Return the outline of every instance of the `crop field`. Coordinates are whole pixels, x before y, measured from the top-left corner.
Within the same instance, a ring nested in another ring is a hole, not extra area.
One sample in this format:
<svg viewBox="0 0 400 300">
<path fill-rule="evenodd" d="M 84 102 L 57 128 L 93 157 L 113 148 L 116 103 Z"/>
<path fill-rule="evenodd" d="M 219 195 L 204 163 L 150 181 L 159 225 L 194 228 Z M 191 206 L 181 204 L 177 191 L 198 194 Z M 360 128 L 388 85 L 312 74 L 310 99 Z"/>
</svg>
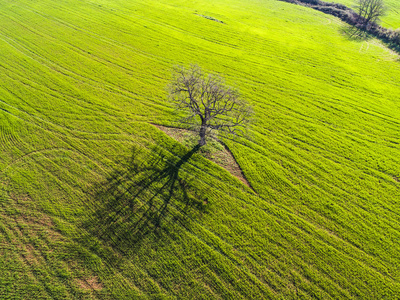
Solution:
<svg viewBox="0 0 400 300">
<path fill-rule="evenodd" d="M 273 0 L 40 0 L 1 0 L 0 9 L 0 299 L 349 299 L 397 299 L 400 292 L 400 57 L 375 40 L 351 41 L 342 34 L 343 24 L 333 17 L 308 8 Z M 247 137 L 225 141 L 251 186 L 246 185 L 226 170 L 166 134 L 156 126 L 180 126 L 173 118 L 166 91 L 173 65 L 188 65 L 194 63 L 207 71 L 221 74 L 254 106 L 255 120 Z M 387 1 L 393 9 L 384 20 L 400 26 L 395 0 Z"/>
<path fill-rule="evenodd" d="M 384 15 L 381 19 L 381 25 L 387 28 L 394 29 L 394 30 L 399 29 L 400 29 L 400 4 L 398 1 L 394 0 L 385 0 L 383 2 L 386 8 L 385 14 Z M 332 1 L 339 3 L 347 5 L 349 7 L 354 9 L 356 1 L 350 0 L 340 0 L 336 1 Z"/>
</svg>

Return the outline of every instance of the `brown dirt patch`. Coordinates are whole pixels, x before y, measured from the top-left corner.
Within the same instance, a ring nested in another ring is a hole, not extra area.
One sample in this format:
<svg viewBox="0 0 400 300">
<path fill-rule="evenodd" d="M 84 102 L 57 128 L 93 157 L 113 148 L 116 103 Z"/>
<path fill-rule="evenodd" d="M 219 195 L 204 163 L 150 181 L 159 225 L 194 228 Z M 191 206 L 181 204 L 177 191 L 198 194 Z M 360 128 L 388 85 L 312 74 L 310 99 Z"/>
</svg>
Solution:
<svg viewBox="0 0 400 300">
<path fill-rule="evenodd" d="M 0 185 L 7 186 L 8 186 L 10 181 L 7 177 L 6 179 L 4 176 L 1 178 L 0 179 Z"/>
<path fill-rule="evenodd" d="M 245 177 L 240 167 L 236 161 L 233 155 L 227 146 L 223 144 L 223 149 L 218 151 L 213 152 L 212 154 L 208 153 L 201 153 L 204 157 L 212 161 L 228 171 L 234 176 L 240 180 L 247 186 L 251 188 L 250 184 Z M 159 125 L 153 124 L 156 127 L 164 132 L 168 135 L 184 145 L 189 135 L 194 134 L 188 130 L 177 128 L 171 127 L 167 127 Z"/>
<path fill-rule="evenodd" d="M 79 279 L 77 280 L 78 286 L 83 289 L 86 290 L 94 290 L 96 291 L 101 290 L 105 287 L 104 286 L 101 282 L 100 283 L 98 277 L 89 277 L 91 278 Z"/>
<path fill-rule="evenodd" d="M 65 239 L 63 235 L 57 231 L 49 229 L 46 232 L 46 236 L 50 241 L 54 242 L 58 242 L 65 241 Z"/>
<path fill-rule="evenodd" d="M 37 265 L 39 264 L 37 259 L 36 258 L 34 254 L 34 250 L 33 246 L 29 245 L 26 245 L 25 248 L 26 251 L 24 255 L 25 258 L 30 265 Z"/>
<path fill-rule="evenodd" d="M 233 155 L 229 149 L 225 144 L 224 146 L 224 150 L 218 152 L 214 155 L 215 159 L 210 159 L 228 171 L 234 176 L 236 177 L 249 187 L 251 187 L 251 186 L 245 177 L 240 167 L 236 161 Z"/>
<path fill-rule="evenodd" d="M 30 197 L 27 195 L 19 195 L 12 193 L 9 194 L 9 195 L 13 201 L 14 200 L 16 203 L 21 204 L 26 203 L 30 203 L 32 201 Z"/>
<path fill-rule="evenodd" d="M 21 216 L 19 219 L 19 221 L 21 221 L 28 225 L 53 228 L 55 225 L 50 217 L 43 214 L 40 214 L 40 216 L 36 215 L 37 216 L 30 216 L 23 214 L 21 214 Z"/>
</svg>

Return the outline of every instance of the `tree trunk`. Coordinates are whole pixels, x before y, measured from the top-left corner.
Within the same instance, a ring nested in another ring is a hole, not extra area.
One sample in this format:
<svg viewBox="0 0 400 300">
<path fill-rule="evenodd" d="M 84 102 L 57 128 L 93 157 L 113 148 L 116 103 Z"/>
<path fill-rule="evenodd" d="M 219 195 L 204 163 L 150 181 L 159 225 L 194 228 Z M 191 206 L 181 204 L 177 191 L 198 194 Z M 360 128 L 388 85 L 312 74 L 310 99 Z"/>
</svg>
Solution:
<svg viewBox="0 0 400 300">
<path fill-rule="evenodd" d="M 200 134 L 199 146 L 204 146 L 206 143 L 206 125 L 204 121 L 203 120 L 201 127 L 200 126 L 200 130 L 199 134 Z"/>
</svg>

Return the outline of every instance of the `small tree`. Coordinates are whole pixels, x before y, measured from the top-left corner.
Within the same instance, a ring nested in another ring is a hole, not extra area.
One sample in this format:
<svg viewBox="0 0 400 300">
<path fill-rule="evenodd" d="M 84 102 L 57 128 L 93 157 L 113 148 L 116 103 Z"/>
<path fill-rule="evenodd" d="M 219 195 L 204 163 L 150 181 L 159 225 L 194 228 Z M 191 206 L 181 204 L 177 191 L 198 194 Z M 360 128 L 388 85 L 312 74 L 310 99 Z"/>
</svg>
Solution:
<svg viewBox="0 0 400 300">
<path fill-rule="evenodd" d="M 378 23 L 380 19 L 380 17 L 384 15 L 386 11 L 386 8 L 384 4 L 383 0 L 357 0 L 355 5 L 356 11 L 361 19 L 361 23 L 365 26 L 372 23 Z"/>
<path fill-rule="evenodd" d="M 237 90 L 225 84 L 224 80 L 220 76 L 211 74 L 205 74 L 197 65 L 192 65 L 187 69 L 181 66 L 175 68 L 173 72 L 173 78 L 169 86 L 169 92 L 170 98 L 180 113 L 185 113 L 186 117 L 182 122 L 188 124 L 198 132 L 200 136 L 199 145 L 202 146 L 206 144 L 206 137 L 212 130 L 216 130 L 221 133 L 226 133 L 235 134 L 244 133 L 246 126 L 250 120 L 252 113 L 251 107 L 245 100 L 241 99 Z"/>
</svg>

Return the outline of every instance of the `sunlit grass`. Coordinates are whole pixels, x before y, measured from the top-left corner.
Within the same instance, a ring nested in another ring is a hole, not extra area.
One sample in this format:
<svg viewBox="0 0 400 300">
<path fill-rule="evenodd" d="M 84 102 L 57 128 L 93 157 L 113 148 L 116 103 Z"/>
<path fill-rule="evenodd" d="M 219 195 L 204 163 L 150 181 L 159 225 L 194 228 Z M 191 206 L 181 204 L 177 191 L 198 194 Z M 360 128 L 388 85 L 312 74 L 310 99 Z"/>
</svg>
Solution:
<svg viewBox="0 0 400 300">
<path fill-rule="evenodd" d="M 3 1 L 0 13 L 0 298 L 65 299 L 78 298 L 91 299 L 174 298 L 187 299 L 292 298 L 393 299 L 400 293 L 399 246 L 400 231 L 399 208 L 399 182 L 400 66 L 395 55 L 375 41 L 363 42 L 349 41 L 340 31 L 342 25 L 334 18 L 307 8 L 276 1 L 241 1 L 231 0 L 203 1 L 18 1 Z M 196 63 L 207 71 L 220 73 L 254 105 L 256 119 L 247 138 L 225 140 L 253 189 L 247 186 L 218 165 L 204 158 L 192 144 L 181 144 L 151 124 L 177 126 L 166 98 L 172 65 Z"/>
</svg>

